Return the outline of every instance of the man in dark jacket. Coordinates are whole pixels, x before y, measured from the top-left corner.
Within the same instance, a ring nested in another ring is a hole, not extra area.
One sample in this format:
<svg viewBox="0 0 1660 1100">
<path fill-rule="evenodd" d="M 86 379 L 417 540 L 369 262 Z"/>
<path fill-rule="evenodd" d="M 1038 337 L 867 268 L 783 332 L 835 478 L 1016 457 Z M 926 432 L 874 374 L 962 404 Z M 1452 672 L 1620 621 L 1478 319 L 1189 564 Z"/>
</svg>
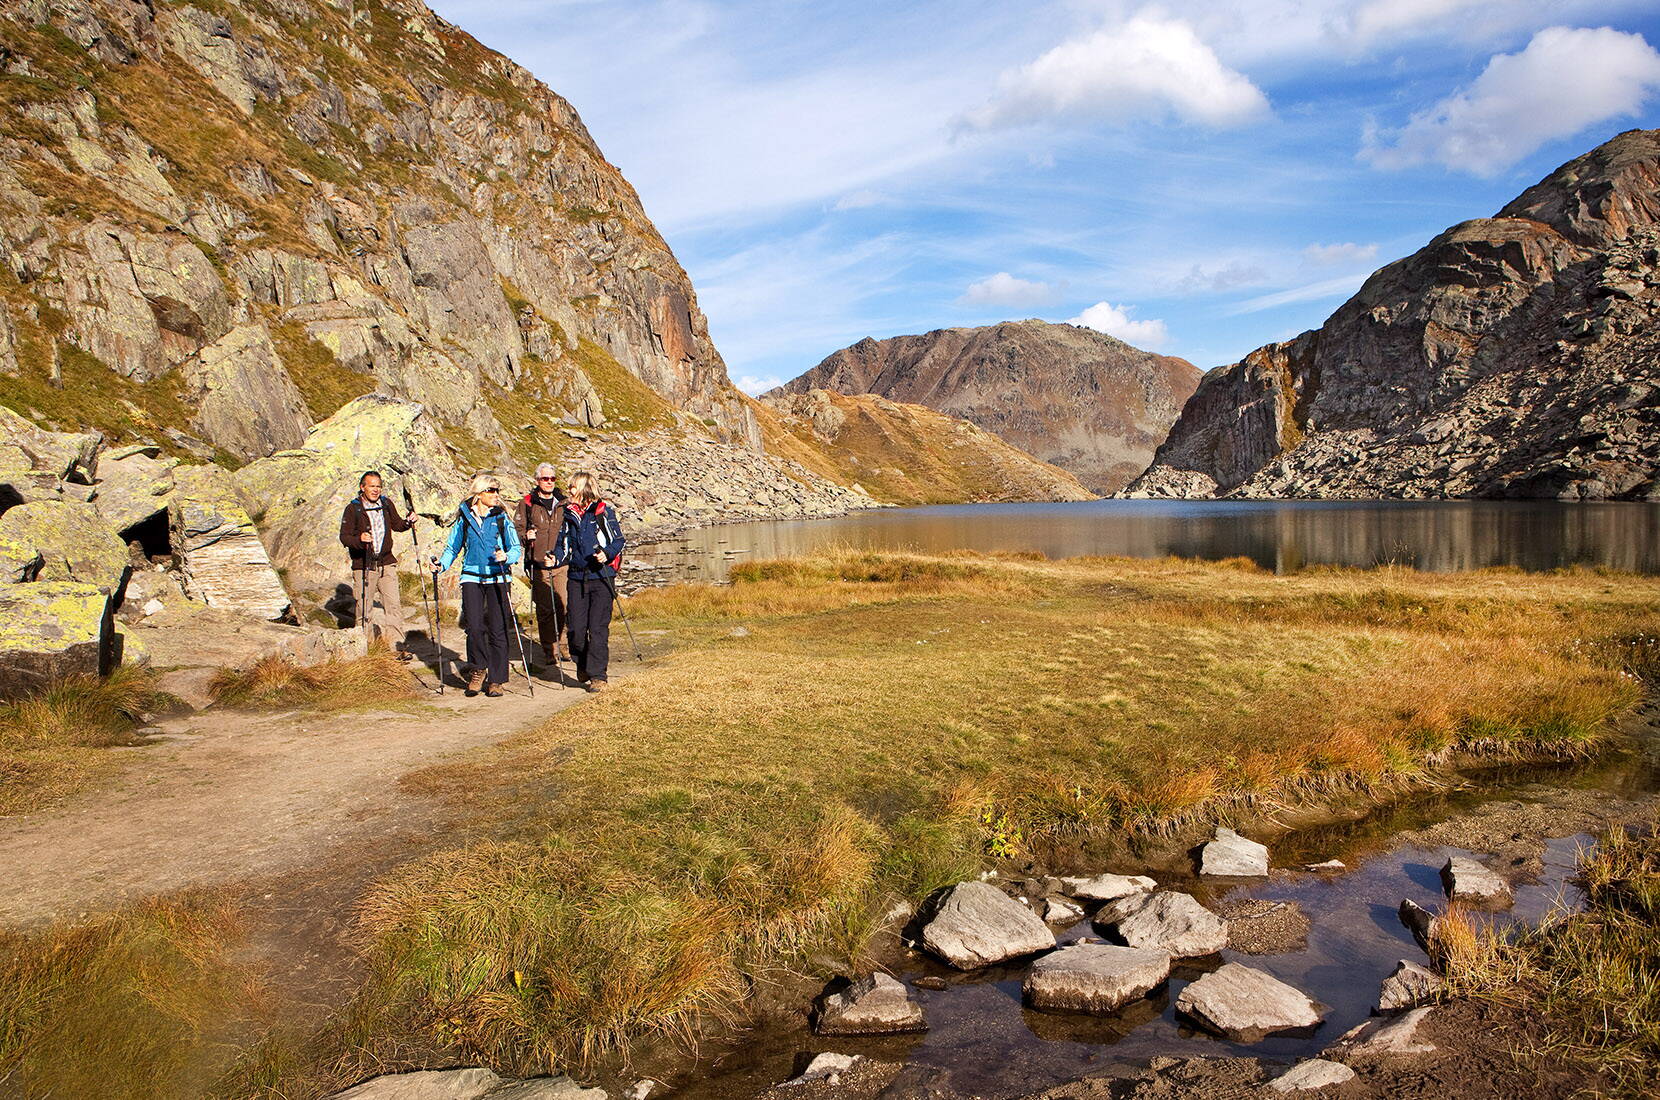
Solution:
<svg viewBox="0 0 1660 1100">
<path fill-rule="evenodd" d="M 514 510 L 515 522 L 525 547 L 524 559 L 530 580 L 541 646 L 547 662 L 569 656 L 563 641 L 566 618 L 568 565 L 553 565 L 555 546 L 561 523 L 560 506 L 566 497 L 557 487 L 555 466 L 544 462 L 536 469 L 536 486 L 520 500 Z"/>
<path fill-rule="evenodd" d="M 366 641 L 369 635 L 371 603 L 379 595 L 381 612 L 374 624 L 382 638 L 391 643 L 400 660 L 408 661 L 413 656 L 404 650 L 405 635 L 395 556 L 392 550 L 391 533 L 411 530 L 418 516 L 400 517 L 390 498 L 383 496 L 383 480 L 377 471 L 368 471 L 361 476 L 358 495 L 346 506 L 341 519 L 340 540 L 350 553 L 358 624 L 364 628 Z"/>
</svg>

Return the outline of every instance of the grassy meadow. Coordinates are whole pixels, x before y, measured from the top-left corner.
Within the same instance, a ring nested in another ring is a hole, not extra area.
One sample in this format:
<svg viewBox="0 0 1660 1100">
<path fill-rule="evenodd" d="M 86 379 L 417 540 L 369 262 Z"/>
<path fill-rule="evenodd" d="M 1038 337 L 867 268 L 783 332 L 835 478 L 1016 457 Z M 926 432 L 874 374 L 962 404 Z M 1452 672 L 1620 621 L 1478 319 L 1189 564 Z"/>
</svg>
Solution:
<svg viewBox="0 0 1660 1100">
<path fill-rule="evenodd" d="M 635 628 L 669 647 L 605 693 L 505 742 L 404 777 L 405 790 L 447 802 L 464 816 L 466 842 L 415 860 L 376 883 L 358 904 L 355 935 L 371 976 L 330 1027 L 273 1033 L 219 1082 L 220 1096 L 313 1097 L 436 1051 L 442 1065 L 477 1059 L 509 1073 L 588 1069 L 652 1040 L 685 1038 L 740 1016 L 757 986 L 859 966 L 891 909 L 1002 860 L 1062 870 L 1108 867 L 1139 839 L 1160 844 L 1288 804 L 1398 793 L 1461 760 L 1572 758 L 1599 752 L 1654 678 L 1659 578 L 1595 572 L 1423 574 L 1396 568 L 1269 574 L 1249 564 L 838 551 L 807 559 L 740 565 L 730 587 L 687 585 L 646 592 L 626 603 Z M 629 649 L 618 621 L 613 652 Z"/>
</svg>

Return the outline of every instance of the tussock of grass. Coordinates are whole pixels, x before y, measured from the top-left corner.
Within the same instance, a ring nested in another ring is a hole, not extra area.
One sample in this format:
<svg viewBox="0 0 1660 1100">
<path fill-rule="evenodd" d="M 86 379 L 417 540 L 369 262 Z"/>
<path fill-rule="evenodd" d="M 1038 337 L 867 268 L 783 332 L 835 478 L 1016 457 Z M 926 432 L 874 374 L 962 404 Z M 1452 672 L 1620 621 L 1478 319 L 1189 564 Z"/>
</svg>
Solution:
<svg viewBox="0 0 1660 1100">
<path fill-rule="evenodd" d="M 306 708 L 322 710 L 338 710 L 380 703 L 388 699 L 413 697 L 416 693 L 409 668 L 386 649 L 375 649 L 363 657 L 303 667 L 279 656 L 266 657 L 244 670 L 221 670 L 212 687 L 219 704 L 249 708 Z"/>
<path fill-rule="evenodd" d="M 487 756 L 425 771 L 412 786 L 475 812 L 480 843 L 406 868 L 373 892 L 361 911 L 365 950 L 387 980 L 381 988 L 426 1040 L 519 1072 L 567 1067 L 650 1034 L 678 1035 L 739 1010 L 738 980 L 765 981 L 781 968 L 821 975 L 859 965 L 895 896 L 913 901 L 1001 856 L 1096 864 L 1128 834 L 1172 831 L 1282 802 L 1416 782 L 1461 751 L 1552 757 L 1590 752 L 1608 733 L 1608 719 L 1638 699 L 1636 681 L 1574 641 L 1637 632 L 1660 598 L 1655 578 L 1418 575 L 1403 570 L 1327 571 L 1281 578 L 1250 567 L 1177 561 L 1068 561 L 838 550 L 806 560 L 740 565 L 732 587 L 681 586 L 631 600 L 636 627 L 666 630 L 684 646 L 597 698 Z"/>
<path fill-rule="evenodd" d="M 107 677 L 77 676 L 56 681 L 40 694 L 0 705 L 0 814 L 26 812 L 48 804 L 77 788 L 98 768 L 102 755 L 98 750 L 123 742 L 141 721 L 141 714 L 157 705 L 152 678 L 146 671 L 123 667 Z"/>
<path fill-rule="evenodd" d="M 1588 897 L 1584 912 L 1559 912 L 1539 927 L 1506 934 L 1474 922 L 1461 912 L 1437 922 L 1438 947 L 1452 992 L 1487 998 L 1526 1010 L 1545 1022 L 1550 1037 L 1544 1055 L 1577 1057 L 1591 1062 L 1611 1076 L 1619 1096 L 1649 1096 L 1660 1069 L 1660 836 L 1615 830 L 1580 859 L 1580 881 Z"/>
<path fill-rule="evenodd" d="M 258 997 L 252 977 L 230 959 L 241 935 L 236 909 L 225 897 L 195 892 L 176 899 L 148 901 L 106 917 L 41 933 L 0 932 L 0 1090 L 9 1096 L 170 1098 L 203 1095 L 229 1054 L 215 1043 Z"/>
</svg>

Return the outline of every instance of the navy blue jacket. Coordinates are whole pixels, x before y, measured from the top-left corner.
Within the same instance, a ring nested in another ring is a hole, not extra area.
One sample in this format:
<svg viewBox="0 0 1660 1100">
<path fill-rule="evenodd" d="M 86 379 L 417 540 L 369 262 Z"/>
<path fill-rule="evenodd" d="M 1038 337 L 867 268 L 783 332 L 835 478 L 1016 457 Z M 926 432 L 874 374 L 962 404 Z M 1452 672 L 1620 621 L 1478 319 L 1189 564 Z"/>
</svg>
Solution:
<svg viewBox="0 0 1660 1100">
<path fill-rule="evenodd" d="M 614 578 L 620 566 L 625 541 L 614 505 L 601 499 L 585 508 L 572 499 L 566 499 L 562 509 L 562 521 L 554 552 L 555 566 L 568 565 L 571 578 L 596 577 Z M 595 565 L 596 554 L 603 559 L 603 565 Z"/>
</svg>

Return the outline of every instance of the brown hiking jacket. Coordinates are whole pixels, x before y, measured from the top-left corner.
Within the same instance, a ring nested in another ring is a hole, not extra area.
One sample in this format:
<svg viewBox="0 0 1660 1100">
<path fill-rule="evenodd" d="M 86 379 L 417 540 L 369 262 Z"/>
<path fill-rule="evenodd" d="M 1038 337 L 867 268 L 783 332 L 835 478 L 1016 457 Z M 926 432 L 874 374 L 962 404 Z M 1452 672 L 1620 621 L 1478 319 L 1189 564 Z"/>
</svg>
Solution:
<svg viewBox="0 0 1660 1100">
<path fill-rule="evenodd" d="M 350 553 L 354 570 L 363 568 L 367 549 L 361 538 L 363 534 L 372 530 L 370 519 L 364 509 L 361 494 L 347 504 L 342 516 L 339 539 Z M 383 494 L 380 502 L 385 509 L 386 533 L 382 544 L 371 561 L 378 565 L 394 565 L 397 560 L 392 551 L 391 533 L 407 531 L 413 525 L 398 513 L 389 496 Z"/>
<path fill-rule="evenodd" d="M 546 505 L 536 499 L 537 495 L 534 489 L 524 495 L 516 504 L 514 512 L 515 524 L 526 547 L 525 562 L 538 568 L 547 568 L 543 563 L 544 558 L 552 553 L 561 523 L 560 508 L 565 496 L 556 487 L 551 501 Z M 534 540 L 528 536 L 531 530 L 535 531 Z"/>
</svg>

